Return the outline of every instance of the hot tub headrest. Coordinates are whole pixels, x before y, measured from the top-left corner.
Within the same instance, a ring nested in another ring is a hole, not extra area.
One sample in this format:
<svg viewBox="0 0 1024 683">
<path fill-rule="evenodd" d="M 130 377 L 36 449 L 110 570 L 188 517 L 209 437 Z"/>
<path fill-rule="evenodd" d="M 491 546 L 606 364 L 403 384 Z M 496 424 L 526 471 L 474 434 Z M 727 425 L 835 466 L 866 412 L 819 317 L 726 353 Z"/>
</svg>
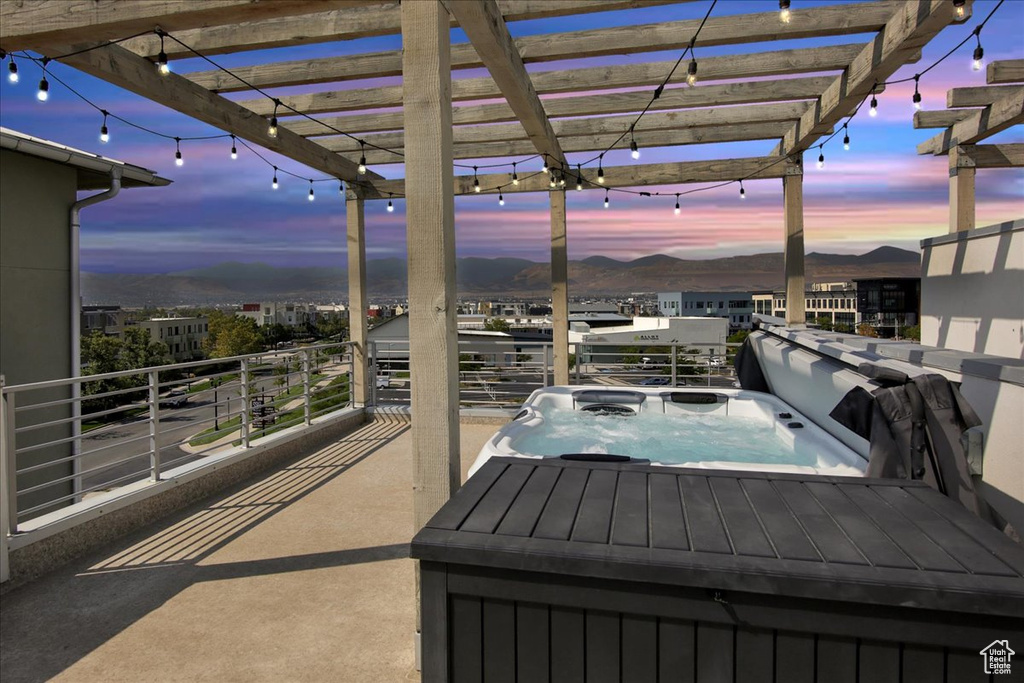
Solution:
<svg viewBox="0 0 1024 683">
<path fill-rule="evenodd" d="M 679 404 L 709 404 L 724 403 L 728 401 L 728 396 L 722 394 L 711 392 L 667 392 L 662 395 L 662 399 Z"/>
<path fill-rule="evenodd" d="M 574 392 L 572 395 L 574 400 L 578 403 L 593 403 L 639 405 L 646 401 L 646 395 L 641 392 L 622 390 L 585 390 Z"/>
</svg>

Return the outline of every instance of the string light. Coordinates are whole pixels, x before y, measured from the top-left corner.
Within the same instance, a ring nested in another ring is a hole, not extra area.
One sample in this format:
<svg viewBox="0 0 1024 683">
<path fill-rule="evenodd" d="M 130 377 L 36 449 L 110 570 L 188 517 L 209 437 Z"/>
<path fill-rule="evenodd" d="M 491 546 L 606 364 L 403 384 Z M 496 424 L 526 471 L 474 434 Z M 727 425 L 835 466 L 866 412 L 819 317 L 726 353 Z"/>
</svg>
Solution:
<svg viewBox="0 0 1024 683">
<path fill-rule="evenodd" d="M 281 103 L 279 99 L 274 99 L 274 108 L 268 129 L 268 135 L 272 138 L 277 138 L 278 134 L 278 126 L 277 111 Z"/>
<path fill-rule="evenodd" d="M 674 214 L 676 215 L 680 215 L 681 211 L 679 200 L 680 195 L 681 194 L 677 193 L 675 194 L 676 200 L 674 210 Z"/>
<path fill-rule="evenodd" d="M 313 202 L 315 200 L 315 196 L 313 186 L 313 181 L 314 180 L 310 179 L 309 180 L 310 187 L 308 195 L 308 200 L 309 202 Z"/>
<path fill-rule="evenodd" d="M 819 157 L 817 161 L 817 169 L 823 169 L 825 160 L 823 153 L 823 144 L 818 146 L 820 151 Z"/>
<path fill-rule="evenodd" d="M 577 174 L 576 191 L 582 191 L 583 187 L 583 182 L 582 175 L 581 166 L 579 163 L 577 166 Z"/>
<path fill-rule="evenodd" d="M 279 186 L 277 174 L 278 168 L 279 167 L 273 166 L 273 171 L 272 186 L 271 184 L 272 189 L 277 190 Z"/>
<path fill-rule="evenodd" d="M 740 187 L 739 194 L 741 200 L 745 200 L 746 199 L 746 195 L 742 180 L 740 180 L 739 183 Z"/>
<path fill-rule="evenodd" d="M 922 99 L 921 95 L 919 91 L 919 81 L 920 75 L 915 73 L 914 80 L 915 86 L 915 90 L 912 99 L 913 105 L 915 110 L 920 110 L 922 106 Z"/>
<path fill-rule="evenodd" d="M 604 184 L 605 180 L 602 162 L 603 162 L 603 152 L 599 157 L 599 164 L 597 174 L 597 182 L 600 184 Z"/>
<path fill-rule="evenodd" d="M 697 64 L 696 59 L 692 57 L 688 67 L 688 71 L 686 81 L 689 86 L 695 86 L 697 79 Z"/>
<path fill-rule="evenodd" d="M 542 173 L 547 173 L 549 170 L 549 166 L 547 162 L 547 155 L 543 153 L 542 170 L 541 168 Z"/>
<path fill-rule="evenodd" d="M 109 134 L 107 124 L 107 118 L 109 114 L 106 110 L 101 110 L 103 117 L 103 121 L 101 127 L 99 138 L 102 143 L 107 143 L 109 140 Z"/>
<path fill-rule="evenodd" d="M 234 134 L 231 135 L 232 143 L 231 151 L 230 153 L 230 157 L 232 160 L 236 160 L 238 156 L 235 141 L 236 139 Z"/>
<path fill-rule="evenodd" d="M 872 95 L 870 103 L 869 116 L 873 117 L 877 117 L 878 111 L 877 109 L 878 105 L 877 99 L 875 95 L 875 90 L 877 83 L 872 88 Z"/>
<path fill-rule="evenodd" d="M 605 209 L 609 208 L 609 191 L 610 190 L 606 189 L 606 194 L 604 200 L 604 207 Z"/>
<path fill-rule="evenodd" d="M 14 84 L 18 83 L 19 79 L 18 68 L 15 61 L 13 53 L 10 57 L 10 61 L 8 67 L 8 79 L 10 83 Z"/>
<path fill-rule="evenodd" d="M 358 175 L 365 175 L 367 171 L 366 161 L 365 154 L 365 141 L 360 140 L 361 155 L 358 167 Z"/>
<path fill-rule="evenodd" d="M 393 213 L 394 211 L 394 207 L 392 199 L 393 195 L 392 193 L 389 193 L 389 199 L 387 207 L 387 212 L 389 213 Z"/>
<path fill-rule="evenodd" d="M 566 185 L 566 181 L 564 171 L 562 171 L 559 176 L 559 184 L 562 188 Z"/>
<path fill-rule="evenodd" d="M 843 148 L 847 151 L 850 149 L 850 138 L 848 134 L 847 124 L 844 124 L 843 128 L 844 130 Z"/>
<path fill-rule="evenodd" d="M 984 51 L 980 41 L 980 34 L 982 26 L 980 25 L 973 31 L 977 41 L 977 45 L 973 53 L 972 64 L 972 69 L 975 71 L 980 71 L 983 65 Z"/>
<path fill-rule="evenodd" d="M 184 163 L 181 151 L 180 150 L 180 137 L 175 137 L 176 146 L 175 161 L 176 166 L 182 167 Z"/>
<path fill-rule="evenodd" d="M 790 4 L 791 4 L 790 0 L 779 0 L 780 16 L 780 20 L 784 23 L 788 24 L 791 20 Z"/>
<path fill-rule="evenodd" d="M 513 166 L 512 177 L 512 183 L 515 187 L 519 185 L 519 179 L 516 170 L 516 164 L 514 161 L 512 165 Z"/>
<path fill-rule="evenodd" d="M 966 0 L 953 0 L 953 5 L 954 5 L 957 18 L 961 19 L 965 17 L 965 8 Z"/>
<path fill-rule="evenodd" d="M 640 159 L 640 152 L 634 136 L 634 126 L 631 125 L 630 130 L 630 134 L 631 140 L 630 144 L 631 156 L 634 160 Z"/>
<path fill-rule="evenodd" d="M 339 195 L 343 197 L 344 197 L 345 193 L 345 189 L 343 181 L 339 181 Z"/>
<path fill-rule="evenodd" d="M 168 60 L 164 47 L 165 32 L 157 28 L 156 32 L 160 39 L 160 50 L 156 59 L 156 63 L 158 70 L 161 75 L 168 75 L 170 71 Z"/>
<path fill-rule="evenodd" d="M 49 94 L 49 84 L 46 77 L 46 71 L 49 60 L 48 58 L 44 57 L 41 62 L 42 68 L 42 77 L 39 84 L 37 94 L 37 100 L 44 102 L 48 100 Z"/>
<path fill-rule="evenodd" d="M 477 176 L 477 168 L 475 165 L 473 168 L 474 172 L 474 176 L 473 185 L 475 193 L 480 193 L 481 189 L 478 177 Z"/>
<path fill-rule="evenodd" d="M 499 191 L 499 201 L 498 199 L 499 206 L 504 206 L 505 202 L 502 194 L 500 190 Z"/>
<path fill-rule="evenodd" d="M 551 188 L 555 188 L 556 186 L 556 181 L 554 173 L 552 172 L 549 177 L 549 187 Z"/>
</svg>

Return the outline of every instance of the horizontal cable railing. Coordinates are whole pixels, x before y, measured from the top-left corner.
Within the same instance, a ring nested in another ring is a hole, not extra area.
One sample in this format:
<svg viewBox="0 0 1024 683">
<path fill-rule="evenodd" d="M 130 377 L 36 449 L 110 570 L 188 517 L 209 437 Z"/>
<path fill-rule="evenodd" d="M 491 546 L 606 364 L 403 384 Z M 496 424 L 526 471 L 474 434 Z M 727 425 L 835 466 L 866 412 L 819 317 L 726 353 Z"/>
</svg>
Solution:
<svg viewBox="0 0 1024 683">
<path fill-rule="evenodd" d="M 735 380 L 732 358 L 739 345 L 718 340 L 710 342 L 625 345 L 619 344 L 570 344 L 569 379 L 571 384 L 601 384 L 625 386 L 708 386 L 733 387 Z M 460 404 L 465 407 L 516 408 L 535 390 L 554 383 L 554 354 L 552 341 L 459 340 L 459 376 Z M 371 340 L 369 352 L 373 387 L 371 404 L 408 404 L 411 399 L 411 380 L 408 340 Z"/>
<path fill-rule="evenodd" d="M 353 373 L 351 343 L 331 343 L 252 355 L 196 361 L 2 387 L 3 430 L 0 436 L 5 474 L 6 533 L 17 533 L 19 523 L 107 491 L 144 481 L 159 481 L 168 468 L 183 465 L 241 446 L 245 448 L 274 433 L 351 406 Z"/>
</svg>

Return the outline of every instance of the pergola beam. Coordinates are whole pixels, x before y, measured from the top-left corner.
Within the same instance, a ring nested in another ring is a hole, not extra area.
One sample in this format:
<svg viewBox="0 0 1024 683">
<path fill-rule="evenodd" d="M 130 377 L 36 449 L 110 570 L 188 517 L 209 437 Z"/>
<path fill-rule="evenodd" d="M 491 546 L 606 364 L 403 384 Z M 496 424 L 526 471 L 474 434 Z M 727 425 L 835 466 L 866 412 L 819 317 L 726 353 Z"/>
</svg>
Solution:
<svg viewBox="0 0 1024 683">
<path fill-rule="evenodd" d="M 65 58 L 61 61 L 84 72 L 244 139 L 255 144 L 284 155 L 313 169 L 346 181 L 371 181 L 382 178 L 373 172 L 360 177 L 357 170 L 357 164 L 328 150 L 321 146 L 286 129 L 280 128 L 276 139 L 267 136 L 267 121 L 260 116 L 220 96 L 214 94 L 173 73 L 161 75 L 151 62 L 116 45 L 110 45 Z M 73 51 L 75 46 L 50 46 L 44 53 L 53 56 Z"/>
<path fill-rule="evenodd" d="M 805 101 L 774 104 L 648 113 L 636 127 L 636 134 L 641 137 L 648 132 L 689 128 L 705 128 L 741 124 L 759 124 L 797 120 L 809 105 Z M 553 132 L 563 141 L 567 138 L 619 134 L 628 129 L 636 118 L 635 113 L 625 116 L 614 116 L 558 120 L 552 123 Z M 462 126 L 453 128 L 453 141 L 455 145 L 527 140 L 528 136 L 519 123 L 479 126 Z M 404 148 L 404 136 L 401 132 L 364 136 L 365 143 L 393 149 Z M 359 142 L 347 137 L 332 137 L 322 143 L 328 148 L 340 152 L 354 152 L 360 150 Z"/>
<path fill-rule="evenodd" d="M 208 55 L 321 43 L 397 34 L 401 29 L 399 1 L 380 2 L 372 7 L 358 7 L 334 11 L 320 11 L 300 17 L 289 16 L 257 22 L 248 22 L 177 32 L 176 36 L 183 42 Z M 506 21 L 526 20 L 697 1 L 693 0 L 498 0 Z M 126 48 L 143 56 L 154 57 L 160 49 L 159 41 L 149 35 L 123 42 Z M 165 47 L 169 59 L 192 57 L 192 53 L 175 44 Z M 453 18 L 449 25 L 456 26 Z"/>
<path fill-rule="evenodd" d="M 842 69 L 864 48 L 863 44 L 854 44 L 705 58 L 700 61 L 700 77 L 707 80 L 744 79 L 836 70 Z M 531 73 L 531 80 L 537 94 L 547 94 L 660 85 L 675 63 L 666 61 L 631 65 L 581 68 L 568 71 L 547 71 Z M 402 106 L 402 85 L 385 87 L 321 92 L 279 98 L 293 108 L 310 115 L 325 113 Z M 457 79 L 452 81 L 452 100 L 457 101 L 500 98 L 503 93 L 491 77 Z M 273 103 L 266 98 L 238 102 L 258 114 L 269 116 L 273 110 Z M 678 68 L 671 82 L 678 83 L 686 79 L 686 70 Z"/>
<path fill-rule="evenodd" d="M 921 0 L 917 2 L 901 3 L 882 31 L 853 59 L 847 70 L 828 87 L 819 100 L 786 135 L 774 153 L 784 155 L 805 151 L 829 128 L 851 113 L 870 92 L 875 83 L 882 82 L 912 58 L 926 44 L 945 27 L 957 19 L 954 5 L 946 0 Z M 968 0 L 967 9 L 971 6 L 973 0 Z"/>
<path fill-rule="evenodd" d="M 986 76 L 986 82 L 991 85 L 996 84 L 1007 84 L 1024 82 L 1024 59 L 1015 59 L 1013 60 L 1001 60 L 990 62 L 987 67 Z"/>
<path fill-rule="evenodd" d="M 973 115 L 974 111 L 966 110 L 956 111 L 944 110 L 930 111 L 923 110 L 915 112 L 913 120 L 913 125 L 915 129 L 924 129 L 947 128 Z"/>
<path fill-rule="evenodd" d="M 93 43 L 121 39 L 131 35 L 151 30 L 158 25 L 165 31 L 183 31 L 237 23 L 243 19 L 254 22 L 285 16 L 293 16 L 373 4 L 380 0 L 275 0 L 271 2 L 257 2 L 253 0 L 150 0 L 143 2 L 124 2 L 117 0 L 65 0 L 58 2 L 36 1 L 0 3 L 0 45 L 6 50 L 38 50 L 52 44 Z"/>
<path fill-rule="evenodd" d="M 776 12 L 731 16 L 711 17 L 700 31 L 696 46 L 713 46 L 874 32 L 882 28 L 894 10 L 892 3 L 879 2 L 859 5 L 852 11 L 849 5 L 828 6 L 794 11 L 792 23 L 779 24 Z M 697 33 L 701 19 L 643 25 L 623 26 L 565 33 L 526 36 L 514 40 L 515 46 L 525 63 L 683 49 Z M 265 88 L 312 84 L 401 75 L 401 51 L 384 52 L 282 62 L 231 69 L 253 86 Z M 249 86 L 219 70 L 190 73 L 187 77 L 204 87 L 221 92 L 249 90 Z M 452 69 L 476 68 L 485 65 L 473 43 L 452 45 Z M 451 7 L 455 14 L 470 11 L 476 4 L 455 2 Z"/>
<path fill-rule="evenodd" d="M 605 182 L 598 185 L 596 169 L 583 168 L 584 190 L 622 187 L 631 187 L 720 182 L 743 179 L 758 179 L 781 178 L 798 166 L 789 160 L 776 157 L 752 157 L 720 160 L 691 161 L 604 167 Z M 478 176 L 482 194 L 496 194 L 500 189 L 505 194 L 528 192 L 546 192 L 550 190 L 548 177 L 543 173 L 523 172 L 519 186 L 512 186 L 509 173 L 483 174 Z M 388 193 L 398 196 L 405 194 L 405 180 L 384 180 L 375 182 L 376 198 L 387 198 Z M 454 194 L 459 195 L 473 194 L 473 175 L 460 175 L 453 178 Z"/>
<path fill-rule="evenodd" d="M 698 88 L 679 87 L 666 89 L 648 111 L 658 111 L 691 108 L 815 99 L 833 79 L 828 76 L 814 76 L 800 78 L 704 85 Z M 589 116 L 641 111 L 650 101 L 651 94 L 648 90 L 544 99 L 542 103 L 549 118 Z M 335 117 L 322 117 L 322 121 L 334 127 L 353 134 L 401 130 L 403 123 L 403 112 L 387 112 L 376 114 L 363 114 Z M 516 117 L 507 103 L 466 105 L 453 108 L 453 121 L 457 126 L 515 121 Z M 307 136 L 325 136 L 336 134 L 322 124 L 302 119 L 291 119 L 284 125 L 294 132 Z M 556 132 L 559 123 L 553 122 Z M 460 135 L 456 127 L 456 138 Z"/>
<path fill-rule="evenodd" d="M 939 134 L 918 145 L 918 154 L 932 154 L 937 155 L 946 154 L 952 147 L 974 144 L 1014 125 L 1024 122 L 1024 97 L 1018 92 L 1001 98 Z"/>
<path fill-rule="evenodd" d="M 1024 97 L 1024 86 L 1014 85 L 1003 85 L 999 86 L 985 86 L 953 88 L 947 91 L 947 99 L 946 104 L 947 108 L 972 108 L 989 106 L 998 100 L 1008 97 Z"/>
<path fill-rule="evenodd" d="M 456 18 L 515 114 L 537 152 L 557 161 L 564 161 L 564 154 L 517 48 L 494 0 L 483 0 L 470 3 L 448 1 L 447 6 L 450 13 Z"/>
<path fill-rule="evenodd" d="M 968 145 L 960 147 L 958 162 L 959 166 L 969 166 L 975 168 L 1017 168 L 1024 167 L 1024 143 L 1006 143 L 1002 144 Z"/>
<path fill-rule="evenodd" d="M 743 124 L 712 127 L 676 129 L 643 133 L 636 136 L 639 146 L 647 149 L 651 148 L 710 143 L 778 139 L 788 130 L 791 124 L 786 121 L 758 124 Z M 530 141 L 506 141 L 502 142 L 459 144 L 453 145 L 453 157 L 457 159 L 471 159 L 525 157 L 535 153 L 535 145 Z M 572 137 L 561 140 L 561 150 L 566 153 L 602 151 L 614 144 L 616 149 L 628 149 L 630 140 L 629 136 L 622 137 L 622 129 L 617 132 L 585 137 Z M 369 166 L 404 163 L 404 157 L 395 153 L 403 150 L 384 151 L 367 148 L 365 157 Z M 361 153 L 347 152 L 349 158 L 358 159 Z M 334 144 L 345 144 L 338 137 L 330 140 Z M 324 149 L 332 149 L 333 144 L 324 144 Z"/>
</svg>

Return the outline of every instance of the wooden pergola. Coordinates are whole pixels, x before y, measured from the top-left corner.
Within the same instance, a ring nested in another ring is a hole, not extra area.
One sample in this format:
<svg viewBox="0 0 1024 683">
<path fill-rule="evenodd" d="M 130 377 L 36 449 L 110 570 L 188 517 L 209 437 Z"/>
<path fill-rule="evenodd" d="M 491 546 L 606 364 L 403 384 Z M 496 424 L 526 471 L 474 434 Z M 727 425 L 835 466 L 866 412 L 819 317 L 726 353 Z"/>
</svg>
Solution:
<svg viewBox="0 0 1024 683">
<path fill-rule="evenodd" d="M 586 190 L 774 178 L 783 180 L 785 274 L 789 322 L 804 323 L 804 263 L 802 155 L 899 67 L 919 59 L 921 47 L 958 17 L 951 0 L 884 1 L 801 8 L 795 2 L 790 23 L 783 23 L 771 1 L 762 13 L 694 19 L 511 38 L 508 22 L 671 4 L 673 0 L 459 0 L 387 2 L 376 0 L 163 0 L 148 2 L 69 0 L 59 3 L 28 0 L 0 4 L 0 48 L 33 51 L 59 61 L 347 182 L 347 228 L 351 331 L 355 349 L 354 400 L 367 402 L 365 236 L 364 201 L 406 197 L 416 506 L 415 522 L 418 529 L 460 486 L 456 320 L 454 195 L 473 193 L 473 175 L 453 174 L 453 160 L 520 157 L 539 154 L 574 178 L 566 153 L 602 151 L 620 137 L 672 69 L 672 61 L 527 72 L 528 63 L 697 48 L 700 84 L 687 88 L 685 61 L 633 131 L 645 149 L 731 141 L 767 141 L 765 156 L 605 166 L 601 183 L 594 167 L 582 169 Z M 271 63 L 231 69 L 247 83 L 219 70 L 161 75 L 153 64 L 162 49 L 170 60 L 194 57 L 193 49 L 208 56 L 401 33 L 403 50 Z M 549 192 L 550 199 L 555 381 L 568 384 L 568 313 L 565 187 L 550 188 L 547 175 L 531 175 L 512 186 L 509 171 L 478 175 L 481 193 Z M 274 139 L 267 134 L 276 103 L 269 96 L 233 102 L 221 93 L 318 83 L 316 92 L 279 98 L 280 133 Z M 701 58 L 701 47 L 831 38 L 832 44 Z M 400 75 L 404 85 L 340 89 L 334 84 Z M 372 167 L 404 162 L 405 180 L 385 180 Z M 454 71 L 486 66 L 490 76 L 452 79 Z M 450 27 L 458 25 L 470 42 L 451 45 Z M 288 107 L 319 118 L 315 122 L 295 116 Z M 358 172 L 362 154 L 371 170 Z M 624 136 L 616 147 L 627 148 L 632 136 Z"/>
<path fill-rule="evenodd" d="M 1012 126 L 1024 123 L 1024 59 L 990 62 L 987 67 L 985 86 L 954 88 L 948 91 L 945 110 L 915 112 L 914 127 L 923 129 L 940 128 L 944 130 L 918 146 L 918 154 L 947 155 L 949 162 L 950 195 L 949 212 L 949 233 L 975 229 L 976 204 L 975 185 L 977 168 L 1024 168 L 1024 143 L 978 144 Z"/>
</svg>

